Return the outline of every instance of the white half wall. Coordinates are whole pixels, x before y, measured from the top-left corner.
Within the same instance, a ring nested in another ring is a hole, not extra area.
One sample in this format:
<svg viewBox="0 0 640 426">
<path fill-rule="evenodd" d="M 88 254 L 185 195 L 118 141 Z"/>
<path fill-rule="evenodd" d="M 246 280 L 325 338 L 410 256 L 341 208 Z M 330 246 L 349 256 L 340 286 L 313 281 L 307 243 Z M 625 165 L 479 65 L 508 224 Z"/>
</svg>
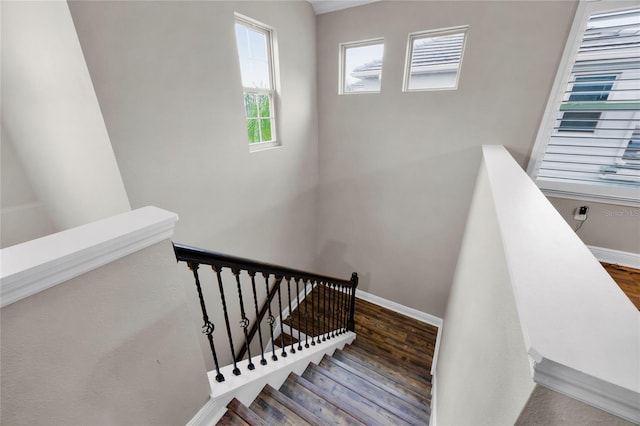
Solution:
<svg viewBox="0 0 640 426">
<path fill-rule="evenodd" d="M 38 425 L 175 425 L 186 424 L 208 400 L 210 391 L 205 366 L 196 336 L 197 328 L 192 323 L 169 237 L 177 217 L 169 212 L 150 208 L 127 213 L 116 221 L 107 219 L 2 250 L 2 278 L 0 282 L 3 292 L 9 278 L 21 276 L 28 281 L 46 281 L 57 272 L 73 269 L 75 273 L 53 286 L 4 306 L 0 311 L 0 331 L 2 335 L 0 384 L 1 406 L 0 423 Z M 109 260 L 102 266 L 96 265 L 95 260 L 101 256 Z M 20 254 L 21 245 L 27 249 Z"/>
<path fill-rule="evenodd" d="M 532 377 L 529 360 L 517 309 L 485 167 L 483 162 L 480 169 L 466 227 L 465 234 L 444 322 L 436 371 L 437 383 L 437 425 L 500 425 L 515 424 L 535 385 Z"/>
</svg>

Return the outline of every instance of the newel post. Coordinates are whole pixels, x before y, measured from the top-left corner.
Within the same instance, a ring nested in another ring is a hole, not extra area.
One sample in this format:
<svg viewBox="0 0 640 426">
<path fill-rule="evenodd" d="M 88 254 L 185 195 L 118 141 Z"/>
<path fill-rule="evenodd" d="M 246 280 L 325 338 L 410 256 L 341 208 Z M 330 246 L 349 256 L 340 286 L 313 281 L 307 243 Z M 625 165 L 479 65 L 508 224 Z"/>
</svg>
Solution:
<svg viewBox="0 0 640 426">
<path fill-rule="evenodd" d="M 355 300 L 356 290 L 358 283 L 358 274 L 355 272 L 353 272 L 350 280 L 352 285 L 351 288 L 351 304 L 349 314 L 349 318 L 347 324 L 347 330 L 354 332 L 355 330 L 355 317 L 354 319 L 355 311 Z"/>
</svg>

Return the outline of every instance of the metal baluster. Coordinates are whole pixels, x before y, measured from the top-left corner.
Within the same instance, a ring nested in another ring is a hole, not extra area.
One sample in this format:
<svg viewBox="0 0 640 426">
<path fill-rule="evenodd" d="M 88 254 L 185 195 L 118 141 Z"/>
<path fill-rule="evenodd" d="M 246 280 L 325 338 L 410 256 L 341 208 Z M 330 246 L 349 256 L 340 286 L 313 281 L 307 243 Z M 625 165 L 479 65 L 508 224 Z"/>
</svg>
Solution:
<svg viewBox="0 0 640 426">
<path fill-rule="evenodd" d="M 275 323 L 275 319 L 272 314 L 271 302 L 268 298 L 269 293 L 270 295 L 268 281 L 269 274 L 262 272 L 265 279 L 265 285 L 267 297 L 268 309 L 269 316 L 267 322 L 269 325 L 270 334 L 272 347 L 272 357 L 271 357 L 273 361 L 277 361 L 278 358 L 275 352 L 275 348 L 273 330 L 273 324 Z"/>
<path fill-rule="evenodd" d="M 341 284 L 336 283 L 336 288 L 338 292 L 337 295 L 338 300 L 337 304 L 338 308 L 337 324 L 338 328 L 337 334 L 340 335 L 342 334 L 342 317 L 343 309 L 342 302 L 343 298 Z"/>
<path fill-rule="evenodd" d="M 241 373 L 237 366 L 235 353 L 229 320 L 227 307 L 226 302 L 221 275 L 221 270 L 222 268 L 212 264 L 212 269 L 216 272 L 219 288 L 223 309 L 228 338 L 232 357 L 234 368 L 232 371 L 234 375 L 240 375 Z"/>
<path fill-rule="evenodd" d="M 217 382 L 223 382 L 225 379 L 220 371 L 219 364 L 212 335 L 215 328 L 214 324 L 209 321 L 199 278 L 198 272 L 199 264 L 192 262 L 187 262 L 188 267 L 193 273 L 196 285 L 201 308 L 203 316 L 203 320 L 204 324 L 202 328 L 202 332 L 207 335 L 208 340 L 212 354 L 217 374 L 215 378 Z"/>
<path fill-rule="evenodd" d="M 297 327 L 298 333 L 298 344 L 297 349 L 298 351 L 302 350 L 301 341 L 301 330 L 300 332 L 301 324 L 301 311 L 299 291 L 299 284 L 300 280 L 299 278 L 295 280 L 296 284 L 296 297 L 298 317 L 298 323 Z"/>
<path fill-rule="evenodd" d="M 279 309 L 280 313 L 280 317 L 281 337 L 282 349 L 281 356 L 283 357 L 287 357 L 287 354 L 285 350 L 286 345 L 284 343 L 284 339 L 283 335 L 284 331 L 283 322 L 283 318 L 281 298 L 281 279 L 280 277 L 276 277 L 277 286 L 278 302 Z"/>
<path fill-rule="evenodd" d="M 329 288 L 330 292 L 329 293 L 331 310 L 330 308 L 330 318 L 329 318 L 331 326 L 331 332 L 330 337 L 335 337 L 335 327 L 336 329 L 334 318 L 335 320 L 335 313 L 336 309 L 335 302 L 335 298 L 334 283 L 329 283 Z"/>
<path fill-rule="evenodd" d="M 342 305 L 343 309 L 342 318 L 342 322 L 343 332 L 346 333 L 347 331 L 347 317 L 348 311 L 347 307 L 348 299 L 348 288 L 347 288 L 343 285 L 342 289 L 343 297 L 343 303 Z"/>
<path fill-rule="evenodd" d="M 334 324 L 333 329 L 332 336 L 336 338 L 336 332 L 338 328 L 338 313 L 339 311 L 337 301 L 338 300 L 337 295 L 338 297 L 337 290 L 337 284 L 333 283 L 332 293 L 333 299 L 334 308 L 333 319 Z"/>
<path fill-rule="evenodd" d="M 356 290 L 358 283 L 358 276 L 356 272 L 353 272 L 350 280 L 352 285 L 351 288 L 351 292 L 350 307 L 348 323 L 348 330 L 354 332 L 355 330 L 355 317 L 354 319 L 355 311 L 355 298 Z"/>
<path fill-rule="evenodd" d="M 250 323 L 250 322 L 246 316 L 243 300 L 240 279 L 240 269 L 233 269 L 232 271 L 236 279 L 238 294 L 239 301 L 241 313 L 241 319 L 240 324 L 243 330 L 245 336 L 245 340 L 247 349 L 247 355 L 248 363 L 247 368 L 250 370 L 254 370 L 255 366 L 252 362 L 249 337 L 248 336 L 247 329 Z"/>
<path fill-rule="evenodd" d="M 315 303 L 316 295 L 315 297 L 316 292 L 315 289 L 317 288 L 317 284 L 315 280 L 311 282 L 311 304 L 312 308 L 311 315 L 311 320 L 312 325 L 311 327 L 312 335 L 311 333 L 312 338 L 311 345 L 315 346 L 316 342 L 315 341 L 315 318 L 316 320 L 315 311 Z"/>
<path fill-rule="evenodd" d="M 308 337 L 309 334 L 308 319 L 309 314 L 308 309 L 309 305 L 307 299 L 308 295 L 306 291 L 307 287 L 307 282 L 303 280 L 304 300 L 304 304 L 305 308 L 304 314 L 305 322 L 305 348 L 309 348 Z"/>
<path fill-rule="evenodd" d="M 336 336 L 340 336 L 340 291 L 338 288 L 338 283 L 334 283 L 333 285 L 333 289 L 334 293 L 333 296 L 335 301 L 336 309 L 335 317 L 336 321 Z"/>
<path fill-rule="evenodd" d="M 320 280 L 319 282 L 318 280 L 316 288 L 317 294 L 317 301 L 318 305 L 317 306 L 318 320 L 317 343 L 320 344 L 321 342 L 321 336 L 323 333 L 321 323 L 322 316 L 321 305 L 321 300 L 320 289 L 322 284 Z"/>
<path fill-rule="evenodd" d="M 323 283 L 323 308 L 324 306 L 323 313 L 323 334 L 322 341 L 326 341 L 327 339 L 329 326 L 328 328 L 327 316 L 328 314 L 327 304 L 326 283 Z"/>
<path fill-rule="evenodd" d="M 291 301 L 291 288 L 290 283 L 291 277 L 286 277 L 287 285 L 288 303 L 290 322 L 291 323 L 293 322 L 293 317 Z M 291 324 L 289 326 L 290 326 L 289 331 L 292 333 L 290 334 L 291 340 L 291 346 L 290 353 L 294 354 L 296 352 L 294 347 L 294 343 L 293 328 Z"/>
<path fill-rule="evenodd" d="M 256 321 L 258 321 L 259 316 L 257 300 L 257 296 L 255 278 L 255 271 L 248 271 L 251 278 L 252 289 L 253 295 L 255 315 Z M 262 336 L 261 327 L 260 323 L 255 326 L 257 326 L 259 337 L 261 355 L 261 359 L 260 361 L 261 365 L 266 365 L 267 362 L 264 356 L 263 338 Z M 248 348 L 248 341 L 247 346 Z"/>
</svg>

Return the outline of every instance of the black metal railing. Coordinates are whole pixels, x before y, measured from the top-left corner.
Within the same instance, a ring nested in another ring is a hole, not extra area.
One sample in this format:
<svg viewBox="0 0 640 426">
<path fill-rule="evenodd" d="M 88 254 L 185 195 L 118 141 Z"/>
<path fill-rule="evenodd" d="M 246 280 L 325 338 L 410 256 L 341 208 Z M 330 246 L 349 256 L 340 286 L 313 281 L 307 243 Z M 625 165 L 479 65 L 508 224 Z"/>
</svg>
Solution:
<svg viewBox="0 0 640 426">
<path fill-rule="evenodd" d="M 294 353 L 316 345 L 354 329 L 355 292 L 358 284 L 358 275 L 354 272 L 349 280 L 340 279 L 228 255 L 174 243 L 174 249 L 178 262 L 185 262 L 193 275 L 203 319 L 202 331 L 207 337 L 216 371 L 216 380 L 221 383 L 225 379 L 220 369 L 219 344 L 217 347 L 214 337 L 215 326 L 211 319 L 212 315 L 224 322 L 227 342 L 223 350 L 230 355 L 234 376 L 242 373 L 236 364 L 246 356 L 248 370 L 255 370 L 252 358 L 252 347 L 260 351 L 260 365 L 267 365 L 265 354 L 270 344 L 271 361 L 277 361 L 275 328 L 279 320 L 281 357 L 287 357 L 287 345 L 284 339 L 286 324 L 291 332 L 289 353 Z M 203 277 L 199 271 L 202 266 L 211 267 L 213 273 L 205 280 L 218 291 L 209 307 L 205 302 Z M 239 349 L 234 346 L 233 336 L 241 332 L 243 341 Z M 235 279 L 235 286 L 225 285 L 224 279 L 230 272 Z M 247 314 L 246 301 L 253 306 L 253 322 Z M 264 291 L 259 290 L 259 281 L 264 281 Z M 238 306 L 229 306 L 236 301 Z M 259 343 L 254 343 L 256 335 Z"/>
</svg>

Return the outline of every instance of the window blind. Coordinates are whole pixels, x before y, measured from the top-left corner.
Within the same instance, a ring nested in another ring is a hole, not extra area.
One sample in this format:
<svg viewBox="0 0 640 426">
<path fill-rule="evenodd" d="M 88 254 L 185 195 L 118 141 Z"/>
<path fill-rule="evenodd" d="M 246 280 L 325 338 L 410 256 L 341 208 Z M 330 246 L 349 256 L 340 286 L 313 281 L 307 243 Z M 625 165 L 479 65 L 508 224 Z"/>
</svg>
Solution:
<svg viewBox="0 0 640 426">
<path fill-rule="evenodd" d="M 559 106 L 554 117 L 553 125 L 543 159 L 539 164 L 536 178 L 541 188 L 545 188 L 545 181 L 555 183 L 550 187 L 561 188 L 562 183 L 602 186 L 620 186 L 640 189 L 640 146 L 638 139 L 640 132 L 640 8 L 622 11 L 593 14 L 589 18 Z"/>
</svg>

